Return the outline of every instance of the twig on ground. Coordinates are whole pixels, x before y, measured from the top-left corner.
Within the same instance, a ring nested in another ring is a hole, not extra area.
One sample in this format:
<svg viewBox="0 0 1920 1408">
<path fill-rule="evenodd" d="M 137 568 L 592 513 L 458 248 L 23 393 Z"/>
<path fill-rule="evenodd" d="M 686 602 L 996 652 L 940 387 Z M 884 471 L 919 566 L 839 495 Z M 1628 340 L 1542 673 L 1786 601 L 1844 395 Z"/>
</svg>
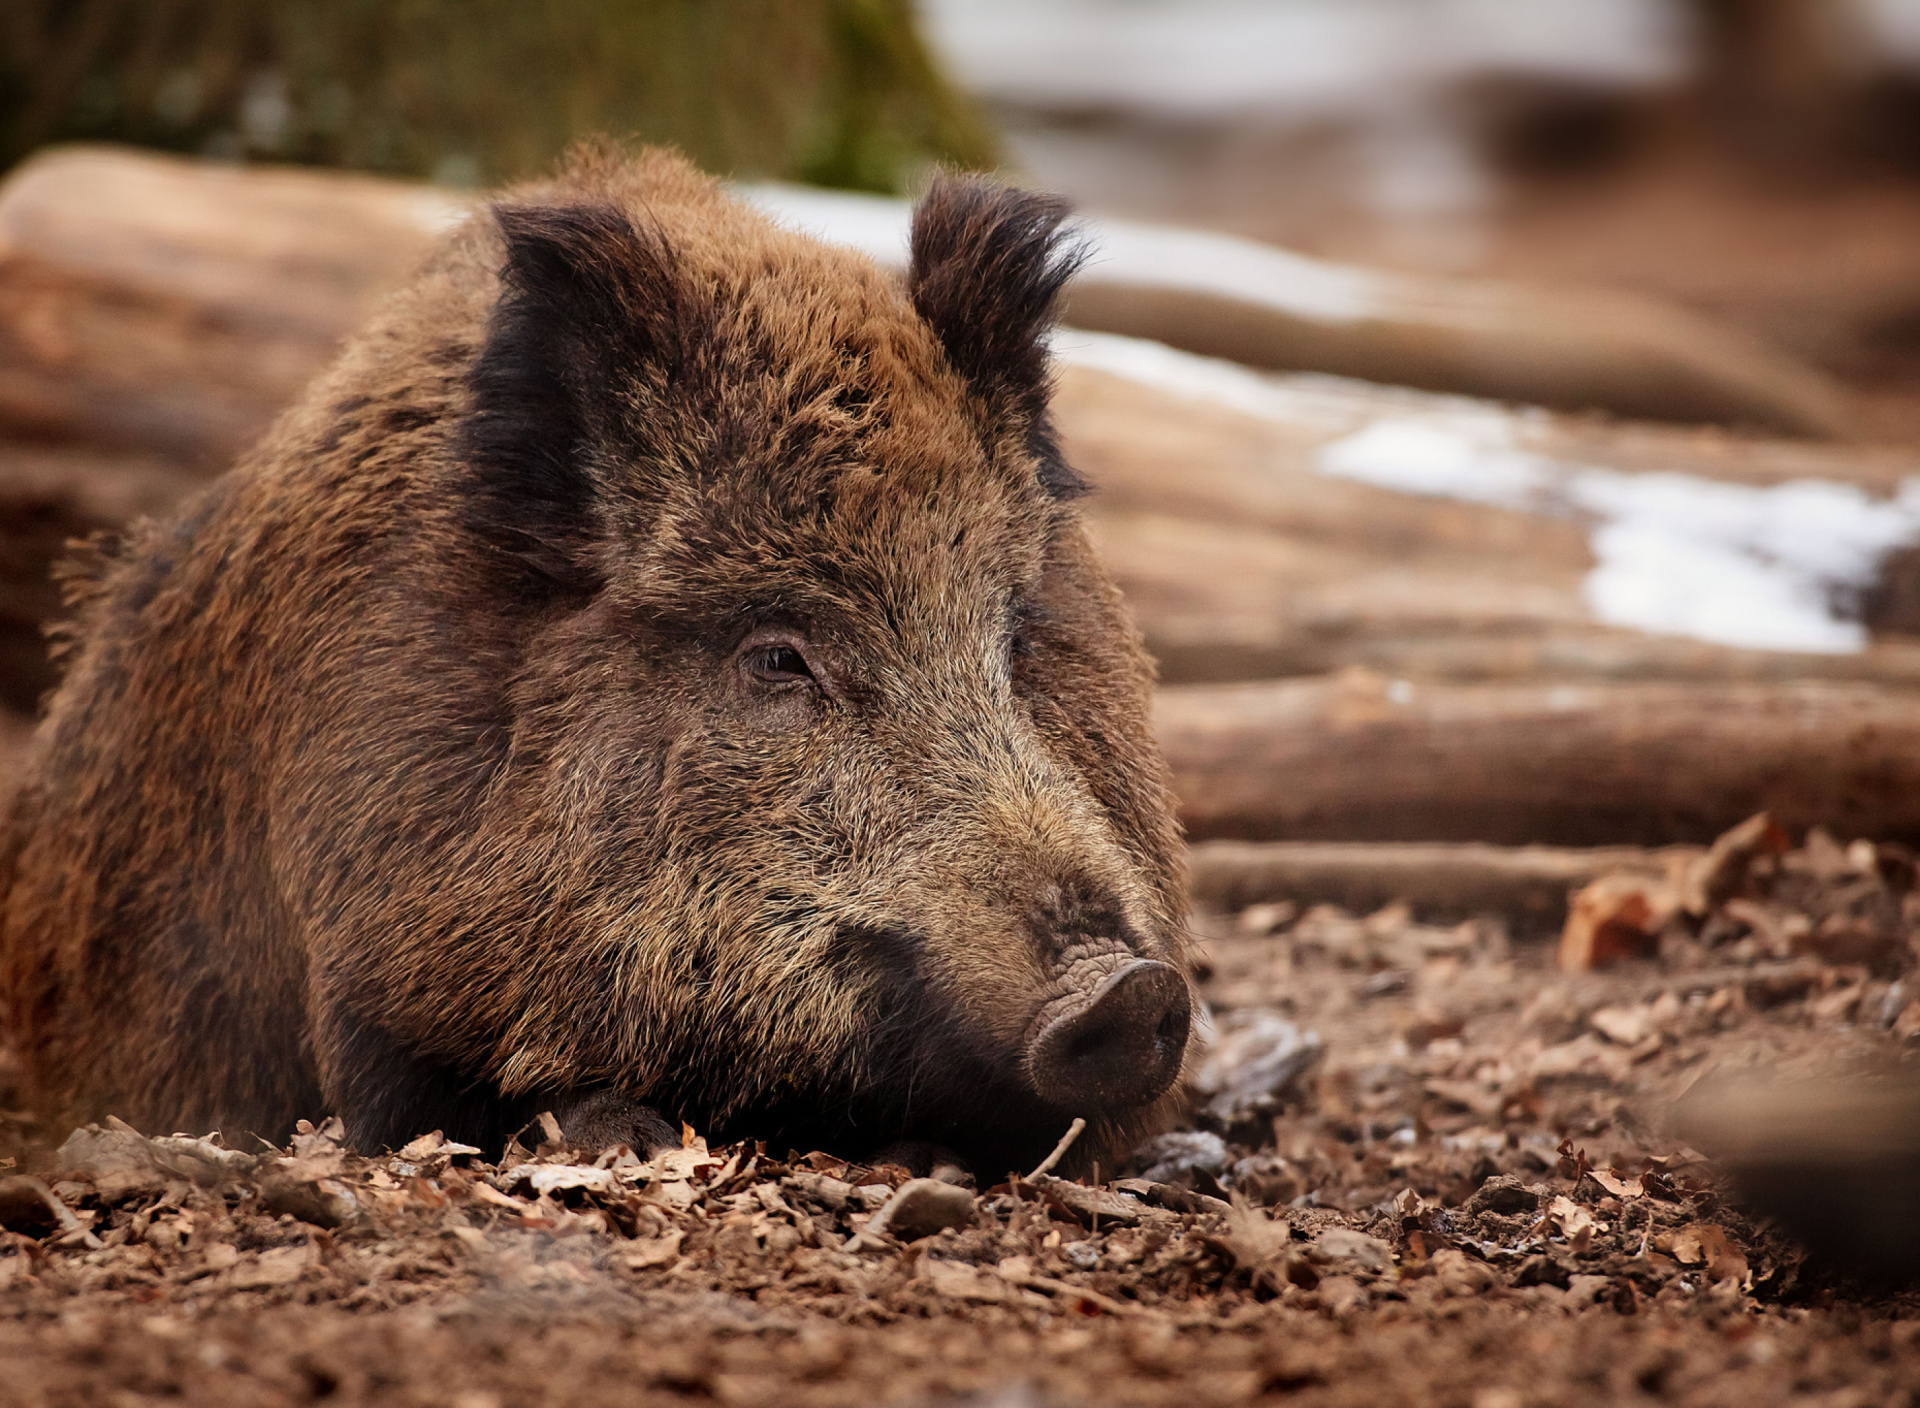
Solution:
<svg viewBox="0 0 1920 1408">
<path fill-rule="evenodd" d="M 1087 1123 L 1083 1117 L 1075 1117 L 1068 1129 L 1051 1152 L 1026 1178 L 1026 1182 L 1035 1182 L 1051 1172 L 1085 1128 Z"/>
<path fill-rule="evenodd" d="M 30 1178 L 25 1181 L 52 1212 L 63 1234 L 74 1237 L 91 1250 L 100 1250 L 105 1244 L 84 1225 L 51 1188 L 37 1178 Z"/>
</svg>

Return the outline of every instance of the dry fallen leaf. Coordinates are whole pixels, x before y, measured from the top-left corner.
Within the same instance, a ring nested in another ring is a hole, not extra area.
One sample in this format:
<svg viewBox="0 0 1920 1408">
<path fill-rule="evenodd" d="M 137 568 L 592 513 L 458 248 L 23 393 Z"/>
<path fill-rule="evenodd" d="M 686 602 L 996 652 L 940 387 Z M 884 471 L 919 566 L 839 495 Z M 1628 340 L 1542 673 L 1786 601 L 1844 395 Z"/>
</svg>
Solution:
<svg viewBox="0 0 1920 1408">
<path fill-rule="evenodd" d="M 1717 838 L 1707 852 L 1688 866 L 1680 888 L 1683 907 L 1690 913 L 1701 917 L 1742 891 L 1753 862 L 1763 855 L 1781 855 L 1791 847 L 1789 837 L 1767 812 L 1761 812 L 1732 828 Z"/>
<path fill-rule="evenodd" d="M 951 1299 L 988 1304 L 1005 1302 L 1018 1296 L 1017 1288 L 994 1272 L 962 1263 L 927 1257 L 920 1260 L 917 1276 L 937 1294 Z"/>
<path fill-rule="evenodd" d="M 1627 1179 L 1619 1176 L 1616 1172 L 1595 1168 L 1588 1171 L 1589 1175 L 1604 1189 L 1614 1197 L 1624 1199 L 1638 1198 L 1645 1195 L 1645 1187 L 1639 1178 Z"/>
<path fill-rule="evenodd" d="M 1553 1199 L 1535 1230 L 1536 1234 L 1558 1232 L 1576 1254 L 1583 1254 L 1590 1248 L 1593 1236 L 1599 1225 L 1589 1210 L 1561 1194 Z"/>
<path fill-rule="evenodd" d="M 557 1191 L 582 1190 L 599 1193 L 609 1193 L 615 1190 L 619 1179 L 612 1171 L 585 1165 L 528 1163 L 517 1166 L 506 1178 L 510 1189 L 529 1185 L 538 1196 L 545 1196 Z"/>
<path fill-rule="evenodd" d="M 1705 1265 L 1709 1279 L 1717 1283 L 1728 1279 L 1745 1280 L 1750 1269 L 1743 1253 L 1734 1246 L 1723 1229 L 1712 1224 L 1695 1223 L 1673 1234 L 1671 1246 L 1674 1259 L 1686 1265 Z"/>
<path fill-rule="evenodd" d="M 1482 1294 L 1494 1285 L 1497 1278 L 1492 1269 L 1482 1262 L 1473 1260 L 1457 1249 L 1445 1248 L 1434 1254 L 1429 1265 L 1445 1292 L 1450 1295 L 1464 1297 Z"/>
<path fill-rule="evenodd" d="M 1393 1255 L 1391 1247 L 1383 1241 L 1363 1233 L 1343 1228 L 1328 1228 L 1319 1233 L 1313 1245 L 1331 1260 L 1351 1262 L 1370 1272 L 1384 1274 L 1393 1268 Z"/>
<path fill-rule="evenodd" d="M 1616 872 L 1600 876 L 1572 896 L 1559 952 L 1559 965 L 1565 971 L 1584 971 L 1602 967 L 1622 958 L 1643 956 L 1653 951 L 1659 932 L 1680 908 L 1680 896 L 1665 880 L 1646 875 Z"/>
<path fill-rule="evenodd" d="M 615 1257 L 619 1264 L 629 1270 L 640 1270 L 671 1264 L 679 1258 L 684 1233 L 676 1230 L 660 1237 L 639 1239 L 621 1248 Z"/>
<path fill-rule="evenodd" d="M 1263 1209 L 1253 1206 L 1236 1192 L 1228 1216 L 1228 1229 L 1221 1242 L 1232 1255 L 1237 1267 L 1248 1272 L 1257 1284 L 1263 1283 L 1276 1292 L 1283 1290 L 1288 1281 L 1287 1273 L 1295 1256 L 1289 1222 L 1271 1218 Z"/>
<path fill-rule="evenodd" d="M 411 1162 L 422 1162 L 439 1151 L 445 1141 L 443 1131 L 436 1130 L 411 1140 L 396 1153 L 398 1158 Z"/>
<path fill-rule="evenodd" d="M 310 1243 L 303 1243 L 267 1249 L 254 1258 L 236 1264 L 229 1275 L 228 1285 L 235 1289 L 260 1289 L 289 1284 L 299 1279 L 307 1269 L 318 1264 L 318 1250 Z"/>
<path fill-rule="evenodd" d="M 1636 1005 L 1606 1007 L 1594 1011 L 1588 1019 L 1591 1026 L 1616 1045 L 1633 1048 L 1657 1033 L 1657 1023 L 1650 1003 L 1641 1003 Z"/>
</svg>

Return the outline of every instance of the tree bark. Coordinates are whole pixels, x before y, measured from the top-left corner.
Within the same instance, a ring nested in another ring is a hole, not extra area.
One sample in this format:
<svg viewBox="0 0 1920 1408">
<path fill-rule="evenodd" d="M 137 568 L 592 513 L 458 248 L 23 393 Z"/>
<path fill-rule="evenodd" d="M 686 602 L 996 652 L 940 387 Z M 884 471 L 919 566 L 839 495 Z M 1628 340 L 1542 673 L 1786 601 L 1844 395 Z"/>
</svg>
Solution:
<svg viewBox="0 0 1920 1408">
<path fill-rule="evenodd" d="M 1076 327 L 1152 339 L 1185 350 L 1273 371 L 1318 371 L 1370 381 L 1577 411 L 1601 410 L 1635 419 L 1732 425 L 1788 436 L 1844 439 L 1848 424 L 1844 392 L 1826 374 L 1696 314 L 1628 293 L 1521 287 L 1493 281 L 1376 274 L 1373 304 L 1362 317 L 1323 319 L 1241 298 L 1106 277 L 1097 263 L 1069 291 L 1065 315 Z"/>
<path fill-rule="evenodd" d="M 1869 680 L 1920 687 L 1920 641 L 1891 635 L 1849 655 L 1742 649 L 1595 622 L 1580 588 L 1590 560 L 1583 539 L 1568 524 L 1537 519 L 1532 553 L 1500 547 L 1506 528 L 1497 511 L 1436 504 L 1435 542 L 1394 537 L 1392 523 L 1405 497 L 1344 485 L 1355 491 L 1341 513 L 1321 512 L 1293 531 L 1114 509 L 1097 493 L 1082 510 L 1093 540 L 1128 601 L 1166 684 L 1214 683 L 1321 674 L 1356 665 L 1412 681 L 1459 682 L 1541 679 L 1576 681 L 1718 681 Z M 1450 527 L 1463 533 L 1460 552 L 1441 535 Z M 1898 618 L 1911 623 L 1916 603 L 1908 600 Z"/>
<path fill-rule="evenodd" d="M 383 292 L 404 279 L 463 203 L 426 186 L 306 170 L 226 167 L 113 148 L 71 148 L 48 151 L 19 167 L 0 192 L 0 260 L 13 267 L 29 312 L 0 311 L 10 342 L 0 359 L 28 375 L 0 419 L 133 446 L 144 433 L 162 436 L 168 452 L 217 463 L 327 359 Z M 1503 399 L 1766 427 L 1790 434 L 1837 434 L 1845 428 L 1834 389 L 1820 376 L 1670 309 L 1589 295 L 1339 270 L 1379 292 L 1365 317 L 1305 323 L 1249 292 L 1235 297 L 1113 279 L 1094 265 L 1076 287 L 1072 312 L 1091 328 L 1149 336 L 1264 367 L 1327 370 Z M 113 351 L 119 336 L 155 346 L 176 343 L 183 354 L 170 363 L 121 365 Z M 194 396 L 224 410 L 192 414 L 181 407 Z M 260 366 L 224 344 L 259 346 Z"/>
</svg>

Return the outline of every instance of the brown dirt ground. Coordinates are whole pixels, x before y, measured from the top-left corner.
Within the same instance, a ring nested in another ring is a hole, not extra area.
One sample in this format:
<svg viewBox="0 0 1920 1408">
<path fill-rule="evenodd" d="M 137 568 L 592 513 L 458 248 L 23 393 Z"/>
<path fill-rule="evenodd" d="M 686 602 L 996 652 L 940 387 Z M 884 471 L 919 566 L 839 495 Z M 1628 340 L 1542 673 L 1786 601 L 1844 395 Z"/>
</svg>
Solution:
<svg viewBox="0 0 1920 1408">
<path fill-rule="evenodd" d="M 1777 1227 L 1740 1209 L 1719 1176 L 1667 1129 L 1669 1100 L 1709 1069 L 1858 1070 L 1897 1059 L 1920 1025 L 1908 992 L 1920 919 L 1903 855 L 1817 841 L 1757 869 L 1741 896 L 1700 921 L 1669 922 L 1653 955 L 1599 973 L 1561 974 L 1548 943 L 1513 941 L 1498 920 L 1430 927 L 1397 908 L 1368 918 L 1263 908 L 1207 919 L 1206 993 L 1228 1034 L 1262 1011 L 1316 1028 L 1325 1046 L 1317 1069 L 1255 1114 L 1196 1120 L 1226 1142 L 1225 1157 L 1104 1190 L 1021 1177 L 962 1202 L 961 1224 L 909 1242 L 861 1230 L 907 1172 L 698 1143 L 645 1164 L 622 1151 L 512 1150 L 498 1167 L 427 1137 L 397 1154 L 363 1159 L 320 1130 L 264 1153 L 96 1130 L 53 1154 L 21 1115 L 6 1117 L 14 1168 L 0 1175 L 0 1404 L 383 1403 L 485 1408 L 564 1403 L 883 1404 L 1457 1404 L 1467 1408 L 1606 1402 L 1760 1405 L 1920 1403 L 1920 1296 L 1864 1288 L 1812 1263 Z M 30 1174 L 73 1216 L 63 1227 Z"/>
</svg>

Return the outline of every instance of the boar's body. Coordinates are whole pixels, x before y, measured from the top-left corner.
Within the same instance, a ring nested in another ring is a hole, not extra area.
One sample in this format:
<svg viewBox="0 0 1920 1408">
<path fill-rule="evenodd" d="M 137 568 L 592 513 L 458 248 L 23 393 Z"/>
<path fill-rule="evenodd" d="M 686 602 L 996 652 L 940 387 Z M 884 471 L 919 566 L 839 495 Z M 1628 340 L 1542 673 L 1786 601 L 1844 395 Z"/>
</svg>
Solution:
<svg viewBox="0 0 1920 1408">
<path fill-rule="evenodd" d="M 1185 1055 L 1189 1006 L 1176 830 L 1147 722 L 1150 669 L 1117 595 L 1090 555 L 1047 422 L 1044 333 L 1068 265 L 1054 203 L 971 180 L 943 179 L 916 213 L 914 266 L 904 285 L 858 257 L 772 226 L 673 157 L 591 154 L 470 221 L 251 455 L 170 521 L 144 525 L 74 569 L 66 676 L 40 729 L 8 830 L 0 985 L 34 1100 L 54 1118 L 117 1113 L 141 1125 L 283 1136 L 297 1118 L 338 1111 L 362 1145 L 396 1144 L 431 1127 L 494 1142 L 549 1106 L 585 1138 L 661 1139 L 668 1125 L 858 1151 L 905 1139 L 946 1145 L 994 1172 L 1045 1149 L 1073 1114 L 1095 1117 L 1094 1158 L 1151 1124 Z"/>
</svg>

